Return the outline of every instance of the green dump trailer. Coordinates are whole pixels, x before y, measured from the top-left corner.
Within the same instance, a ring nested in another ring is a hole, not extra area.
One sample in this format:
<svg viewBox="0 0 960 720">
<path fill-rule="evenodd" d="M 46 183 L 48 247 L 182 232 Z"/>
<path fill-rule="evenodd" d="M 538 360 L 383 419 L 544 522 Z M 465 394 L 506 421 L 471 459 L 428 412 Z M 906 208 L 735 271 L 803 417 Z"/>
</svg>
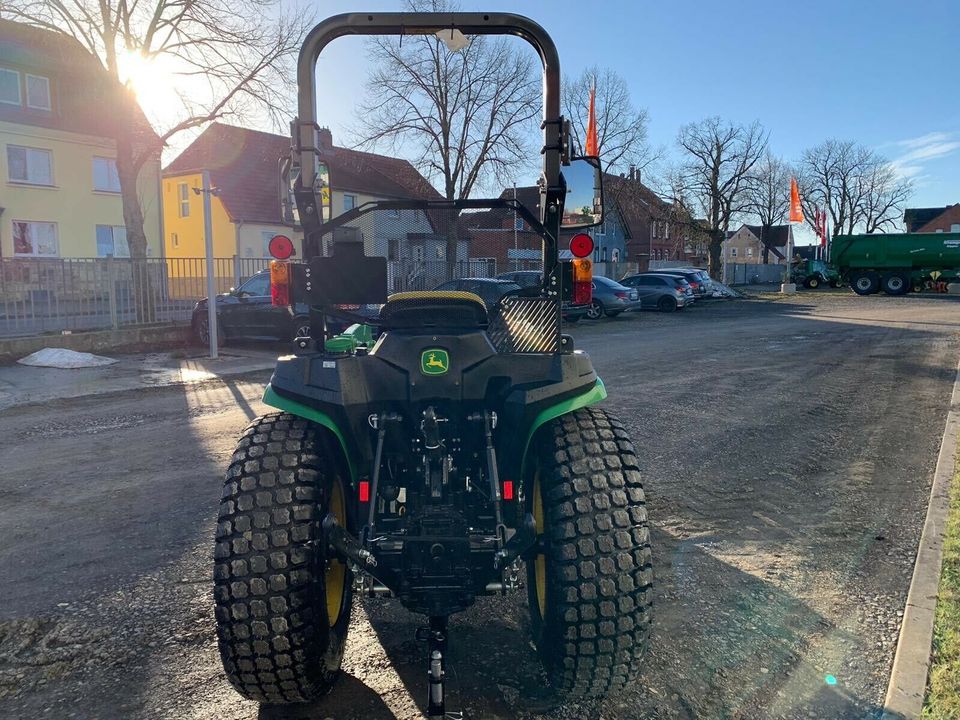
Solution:
<svg viewBox="0 0 960 720">
<path fill-rule="evenodd" d="M 960 282 L 960 233 L 911 233 L 905 234 L 875 234 L 837 235 L 831 242 L 829 260 L 858 295 L 869 295 L 882 290 L 889 295 L 902 295 L 908 292 L 929 289 L 946 293 L 947 284 Z"/>
</svg>

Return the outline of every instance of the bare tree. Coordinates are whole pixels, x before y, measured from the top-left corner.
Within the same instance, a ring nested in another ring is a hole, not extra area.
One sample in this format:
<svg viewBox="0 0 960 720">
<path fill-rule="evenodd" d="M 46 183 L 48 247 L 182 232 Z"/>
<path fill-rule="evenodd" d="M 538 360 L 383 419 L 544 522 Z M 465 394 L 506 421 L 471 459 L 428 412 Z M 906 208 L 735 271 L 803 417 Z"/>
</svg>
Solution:
<svg viewBox="0 0 960 720">
<path fill-rule="evenodd" d="M 872 233 L 895 226 L 912 191 L 911 181 L 898 176 L 895 167 L 880 154 L 852 141 L 841 141 L 830 139 L 804 151 L 799 164 L 798 179 L 806 218 L 812 225 L 815 210 L 822 207 L 828 212 L 833 232 L 850 234 L 859 229 Z"/>
<path fill-rule="evenodd" d="M 438 37 L 419 35 L 402 37 L 377 37 L 369 40 L 368 55 L 375 69 L 368 81 L 366 97 L 358 111 L 360 145 L 373 147 L 386 143 L 396 149 L 409 149 L 416 154 L 415 163 L 428 177 L 439 180 L 444 196 L 449 200 L 469 198 L 475 188 L 492 177 L 502 182 L 512 181 L 511 172 L 530 162 L 529 142 L 534 119 L 540 114 L 540 79 L 532 54 L 516 52 L 507 38 L 474 35 L 463 49 L 451 52 Z M 441 12 L 453 9 L 444 0 L 409 3 L 409 9 Z"/>
<path fill-rule="evenodd" d="M 595 106 L 599 154 L 607 171 L 622 171 L 630 164 L 643 171 L 660 157 L 660 151 L 653 149 L 647 141 L 648 114 L 646 109 L 637 107 L 633 104 L 628 86 L 623 77 L 613 69 L 594 66 L 585 70 L 574 80 L 565 80 L 562 93 L 564 113 L 570 119 L 573 145 L 582 151 L 586 130 L 591 88 L 596 87 Z"/>
<path fill-rule="evenodd" d="M 100 64 L 107 80 L 116 90 L 113 125 L 125 225 L 131 257 L 145 259 L 147 242 L 143 227 L 143 213 L 137 190 L 137 179 L 145 163 L 156 156 L 175 135 L 221 118 L 241 115 L 256 107 L 278 114 L 289 103 L 287 62 L 298 50 L 310 18 L 297 9 L 290 12 L 276 0 L 153 0 L 149 2 L 120 0 L 5 0 L 0 7 L 0 15 L 75 38 Z M 146 63 L 165 57 L 183 78 L 202 77 L 207 90 L 202 97 L 181 95 L 182 106 L 168 127 L 149 129 L 135 99 L 131 80 L 123 77 L 124 54 L 136 54 Z"/>
<path fill-rule="evenodd" d="M 709 272 L 715 279 L 720 276 L 722 244 L 732 220 L 750 210 L 750 182 L 755 167 L 766 153 L 768 136 L 757 121 L 749 125 L 731 124 L 716 116 L 682 127 L 678 135 L 678 143 L 684 155 L 681 165 L 676 169 L 671 183 L 675 188 L 675 195 L 687 207 L 702 213 L 704 230 L 709 237 Z"/>
<path fill-rule="evenodd" d="M 790 182 L 792 171 L 788 164 L 775 156 L 768 150 L 754 169 L 749 186 L 748 195 L 749 212 L 758 218 L 761 229 L 761 242 L 770 235 L 770 227 L 781 224 L 788 212 L 790 201 Z M 762 251 L 763 262 L 767 263 L 769 259 L 769 247 L 764 241 Z"/>
</svg>

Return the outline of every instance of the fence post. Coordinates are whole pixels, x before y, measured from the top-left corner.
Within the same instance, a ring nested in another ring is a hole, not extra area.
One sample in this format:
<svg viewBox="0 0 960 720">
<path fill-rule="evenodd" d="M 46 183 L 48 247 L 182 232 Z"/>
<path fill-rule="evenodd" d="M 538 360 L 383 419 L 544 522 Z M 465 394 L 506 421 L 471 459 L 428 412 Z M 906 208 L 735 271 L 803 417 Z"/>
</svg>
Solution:
<svg viewBox="0 0 960 720">
<path fill-rule="evenodd" d="M 113 255 L 107 255 L 106 262 L 106 270 L 108 289 L 109 309 L 111 326 L 114 330 L 118 329 L 119 325 L 118 311 L 117 304 L 115 268 Z"/>
<path fill-rule="evenodd" d="M 234 281 L 232 285 L 235 288 L 240 286 L 241 270 L 240 263 L 240 259 L 238 255 L 234 253 L 233 258 L 233 277 Z"/>
</svg>

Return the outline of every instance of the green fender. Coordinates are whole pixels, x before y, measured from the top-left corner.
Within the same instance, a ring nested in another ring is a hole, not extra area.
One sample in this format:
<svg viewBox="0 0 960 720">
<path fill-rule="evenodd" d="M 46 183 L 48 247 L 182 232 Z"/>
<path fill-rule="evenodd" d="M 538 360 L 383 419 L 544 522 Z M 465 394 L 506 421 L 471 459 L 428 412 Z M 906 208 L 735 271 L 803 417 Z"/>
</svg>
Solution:
<svg viewBox="0 0 960 720">
<path fill-rule="evenodd" d="M 352 481 L 356 483 L 357 477 L 356 468 L 348 450 L 344 437 L 338 425 L 327 414 L 298 402 L 279 396 L 268 383 L 265 391 L 262 400 L 267 405 L 314 422 L 330 430 L 339 442 L 347 462 Z"/>
<path fill-rule="evenodd" d="M 603 381 L 598 377 L 594 387 L 580 395 L 567 399 L 540 412 L 536 417 L 530 427 L 524 447 L 521 465 L 521 476 L 526 478 L 526 463 L 530 444 L 535 433 L 540 427 L 551 420 L 576 410 L 599 402 L 608 396 Z"/>
<path fill-rule="evenodd" d="M 357 481 L 356 469 L 339 426 L 327 414 L 298 402 L 280 396 L 267 384 L 262 401 L 270 406 L 312 421 L 330 430 L 338 440 L 347 460 L 352 480 Z M 521 465 L 522 473 L 526 470 L 526 462 L 529 446 L 536 431 L 547 422 L 563 415 L 596 403 L 606 398 L 607 394 L 603 381 L 598 377 L 594 386 L 586 392 L 558 403 L 540 412 L 531 424 L 524 446 Z"/>
</svg>

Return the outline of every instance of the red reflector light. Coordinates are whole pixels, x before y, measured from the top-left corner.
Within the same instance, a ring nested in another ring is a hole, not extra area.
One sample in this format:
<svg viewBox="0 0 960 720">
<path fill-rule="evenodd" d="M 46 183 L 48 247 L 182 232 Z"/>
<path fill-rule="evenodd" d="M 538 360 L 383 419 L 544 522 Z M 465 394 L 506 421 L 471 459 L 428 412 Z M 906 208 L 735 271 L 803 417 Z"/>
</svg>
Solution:
<svg viewBox="0 0 960 720">
<path fill-rule="evenodd" d="M 271 303 L 275 306 L 290 306 L 289 289 L 288 285 L 271 285 Z"/>
<path fill-rule="evenodd" d="M 514 499 L 514 485 L 512 480 L 505 480 L 503 484 L 503 499 L 506 501 L 510 501 Z"/>
<path fill-rule="evenodd" d="M 369 502 L 370 498 L 370 485 L 369 481 L 363 481 L 359 482 L 359 498 L 360 502 L 364 503 Z"/>
<path fill-rule="evenodd" d="M 273 236 L 268 244 L 268 251 L 272 257 L 282 260 L 286 260 L 296 253 L 291 239 L 283 234 Z"/>
<path fill-rule="evenodd" d="M 592 301 L 592 283 L 588 281 L 586 282 L 573 282 L 573 295 L 572 302 L 576 305 L 589 305 Z"/>
<path fill-rule="evenodd" d="M 583 233 L 575 234 L 570 243 L 569 248 L 572 255 L 577 258 L 585 258 L 592 254 L 594 249 L 594 242 L 590 235 Z"/>
</svg>

